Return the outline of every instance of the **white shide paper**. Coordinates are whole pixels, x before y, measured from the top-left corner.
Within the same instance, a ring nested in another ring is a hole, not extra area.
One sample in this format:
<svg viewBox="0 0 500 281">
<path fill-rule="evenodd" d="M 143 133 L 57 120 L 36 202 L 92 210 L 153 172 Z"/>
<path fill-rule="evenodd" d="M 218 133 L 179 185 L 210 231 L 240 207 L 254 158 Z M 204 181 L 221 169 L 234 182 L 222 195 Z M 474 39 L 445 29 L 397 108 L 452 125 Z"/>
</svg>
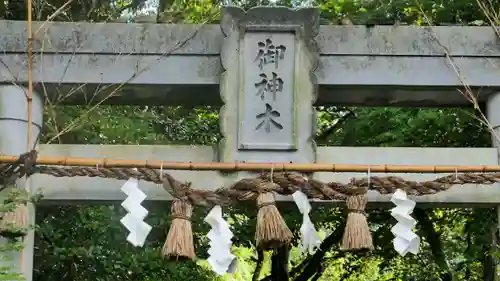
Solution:
<svg viewBox="0 0 500 281">
<path fill-rule="evenodd" d="M 395 249 L 401 256 L 405 256 L 407 253 L 418 254 L 420 245 L 420 237 L 414 233 L 413 229 L 416 224 L 416 220 L 410 216 L 416 204 L 416 203 L 408 198 L 406 192 L 398 188 L 390 200 L 397 206 L 391 210 L 391 215 L 399 222 L 392 227 L 391 231 L 395 237 L 393 240 L 393 245 Z"/>
<path fill-rule="evenodd" d="M 311 211 L 311 206 L 307 197 L 302 191 L 297 191 L 292 194 L 292 196 L 299 210 L 303 216 L 303 221 L 300 229 L 301 235 L 301 241 L 299 250 L 301 254 L 305 252 L 312 254 L 314 253 L 315 249 L 319 247 L 321 243 L 321 240 L 309 216 L 309 212 Z"/>
<path fill-rule="evenodd" d="M 209 243 L 210 247 L 208 251 L 209 257 L 208 262 L 216 274 L 222 275 L 226 273 L 234 273 L 236 269 L 236 257 L 231 252 L 232 240 L 233 234 L 230 229 L 228 223 L 222 218 L 222 207 L 217 205 L 213 207 L 204 220 L 211 226 L 211 230 L 208 232 L 207 236 L 210 241 Z"/>
<path fill-rule="evenodd" d="M 142 247 L 152 227 L 143 221 L 146 216 L 147 216 L 148 212 L 141 204 L 147 197 L 140 189 L 138 185 L 138 180 L 134 178 L 131 178 L 120 188 L 128 197 L 123 201 L 121 205 L 128 213 L 119 221 L 130 231 L 127 239 L 132 245 Z"/>
</svg>

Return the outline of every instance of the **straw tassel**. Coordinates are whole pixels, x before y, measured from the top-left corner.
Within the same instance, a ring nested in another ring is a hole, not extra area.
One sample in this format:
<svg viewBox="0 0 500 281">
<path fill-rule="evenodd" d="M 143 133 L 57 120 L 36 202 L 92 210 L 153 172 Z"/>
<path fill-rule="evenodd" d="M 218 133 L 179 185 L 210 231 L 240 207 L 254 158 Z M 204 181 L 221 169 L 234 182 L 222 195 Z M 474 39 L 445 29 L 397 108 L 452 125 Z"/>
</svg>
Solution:
<svg viewBox="0 0 500 281">
<path fill-rule="evenodd" d="M 368 224 L 365 211 L 364 212 L 368 199 L 366 193 L 362 194 L 349 196 L 346 200 L 347 207 L 349 212 L 340 249 L 345 250 L 357 250 L 364 249 L 373 250 L 373 243 L 371 233 Z"/>
<path fill-rule="evenodd" d="M 265 250 L 274 249 L 287 244 L 292 240 L 293 234 L 286 224 L 275 204 L 274 194 L 271 192 L 265 192 L 258 195 L 257 200 L 257 205 L 258 209 L 256 231 L 255 237 L 258 250 Z M 271 190 L 274 183 L 265 183 L 266 186 L 263 186 L 262 190 Z"/>
<path fill-rule="evenodd" d="M 191 219 L 193 208 L 189 201 L 179 199 L 175 199 L 172 204 L 171 209 L 172 222 L 164 245 L 162 251 L 162 255 L 171 259 L 195 259 L 196 257 L 194 246 Z"/>
<path fill-rule="evenodd" d="M 9 238 L 17 238 L 26 235 L 26 228 L 28 224 L 28 206 L 24 203 L 17 203 L 15 209 L 11 212 L 7 212 L 2 214 L 0 221 L 0 235 Z"/>
</svg>

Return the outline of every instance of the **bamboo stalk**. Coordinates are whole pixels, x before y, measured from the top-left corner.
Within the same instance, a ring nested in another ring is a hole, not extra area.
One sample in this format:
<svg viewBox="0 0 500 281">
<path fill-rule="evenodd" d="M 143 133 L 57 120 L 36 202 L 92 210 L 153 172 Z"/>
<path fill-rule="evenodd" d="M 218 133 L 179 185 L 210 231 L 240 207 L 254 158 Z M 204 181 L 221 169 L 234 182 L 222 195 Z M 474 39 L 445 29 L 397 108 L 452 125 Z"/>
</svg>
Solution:
<svg viewBox="0 0 500 281">
<path fill-rule="evenodd" d="M 174 170 L 196 170 L 201 171 L 205 170 L 220 171 L 242 171 L 259 172 L 272 170 L 276 172 L 284 171 L 307 172 L 354 172 L 365 173 L 369 172 L 376 173 L 481 173 L 500 172 L 500 166 L 496 165 L 479 165 L 471 166 L 449 165 L 399 165 L 379 164 L 375 165 L 359 164 L 307 164 L 285 163 L 238 163 L 216 162 L 177 162 L 157 160 L 130 160 L 99 158 L 53 157 L 55 156 L 39 156 L 35 162 L 39 165 L 80 166 L 110 168 L 144 168 Z M 19 158 L 18 156 L 10 156 L 0 155 L 0 163 L 15 163 Z"/>
<path fill-rule="evenodd" d="M 27 105 L 27 118 L 28 122 L 27 127 L 27 147 L 26 151 L 30 151 L 30 145 L 32 137 L 32 113 L 33 79 L 33 42 L 32 19 L 32 0 L 27 0 L 27 19 L 28 43 L 27 48 L 28 58 L 28 82 Z"/>
<path fill-rule="evenodd" d="M 30 147 L 32 135 L 32 120 L 33 118 L 32 113 L 33 79 L 33 41 L 32 18 L 32 0 L 27 0 L 27 21 L 28 43 L 27 47 L 28 59 L 28 83 L 27 104 L 27 138 L 26 151 L 31 151 Z M 27 218 L 28 214 L 26 210 L 26 206 L 17 206 L 15 213 L 21 212 L 18 215 L 22 217 L 21 219 L 24 220 L 25 224 L 27 223 Z M 24 248 L 21 252 L 20 260 L 20 264 L 21 272 L 25 272 L 27 270 L 25 267 L 25 253 Z M 26 181 L 26 188 L 29 194 L 31 194 L 31 190 L 29 181 Z"/>
</svg>

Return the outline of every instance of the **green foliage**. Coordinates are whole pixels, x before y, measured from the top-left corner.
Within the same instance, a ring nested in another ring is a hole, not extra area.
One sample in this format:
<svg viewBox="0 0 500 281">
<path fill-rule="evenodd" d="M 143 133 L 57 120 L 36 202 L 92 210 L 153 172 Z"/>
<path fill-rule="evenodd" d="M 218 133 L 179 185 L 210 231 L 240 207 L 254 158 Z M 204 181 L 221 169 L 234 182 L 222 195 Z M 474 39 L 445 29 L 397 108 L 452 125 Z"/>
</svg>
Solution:
<svg viewBox="0 0 500 281">
<path fill-rule="evenodd" d="M 395 146 L 418 147 L 491 147 L 491 138 L 489 132 L 480 124 L 475 115 L 474 111 L 465 109 L 430 109 L 408 108 L 350 108 L 357 118 L 348 118 L 339 129 L 326 140 L 326 144 L 331 145 L 354 146 L 377 146 L 388 147 Z"/>
<path fill-rule="evenodd" d="M 21 238 L 25 236 L 32 227 L 28 225 L 21 227 L 18 226 L 12 222 L 2 222 L 0 229 L 0 236 L 3 238 L 0 244 L 0 259 L 3 263 L 0 267 L 0 280 L 7 280 L 11 281 L 18 280 L 24 280 L 22 274 L 15 272 L 14 268 L 10 262 L 13 260 L 11 254 L 15 252 L 21 252 L 24 248 L 24 243 Z M 0 191 L 0 213 L 3 217 L 6 213 L 15 212 L 17 204 L 25 204 L 29 201 L 28 194 L 25 190 L 10 186 L 4 186 Z"/>
<path fill-rule="evenodd" d="M 167 213 L 161 211 L 164 206 L 156 212 L 154 206 L 150 207 L 151 215 L 147 221 L 156 227 L 144 248 L 135 248 L 126 241 L 126 231 L 120 223 L 120 219 L 126 214 L 121 206 L 109 205 L 101 206 L 63 206 L 55 208 L 41 208 L 38 212 L 37 242 L 38 248 L 37 255 L 43 259 L 35 259 L 36 263 L 37 274 L 41 274 L 45 280 L 112 280 L 187 280 L 194 275 L 201 281 L 213 279 L 214 275 L 208 270 L 198 267 L 194 262 L 187 262 L 178 264 L 168 262 L 160 256 L 160 251 L 164 237 L 164 229 L 168 229 L 168 225 L 163 224 L 169 220 L 160 218 Z M 67 225 L 70 218 L 71 224 Z"/>
<path fill-rule="evenodd" d="M 382 25 L 387 24 L 391 25 L 397 23 L 427 25 L 428 23 L 427 19 L 431 20 L 433 24 L 475 24 L 475 21 L 485 19 L 484 13 L 476 1 L 459 0 L 441 1 L 419 0 L 420 1 L 396 0 L 366 1 L 354 0 L 333 1 L 326 0 L 319 0 L 317 2 L 324 18 L 329 20 L 333 23 L 339 23 L 343 19 L 347 19 L 354 24 L 375 24 Z"/>
<path fill-rule="evenodd" d="M 235 233 L 234 250 L 238 257 L 238 272 L 232 277 L 216 277 L 203 260 L 206 256 L 207 242 L 204 236 L 209 226 L 202 221 L 206 210 L 196 209 L 193 224 L 199 262 L 171 263 L 162 259 L 159 254 L 169 225 L 169 204 L 151 204 L 147 220 L 154 228 L 144 248 L 134 248 L 126 242 L 126 231 L 118 222 L 125 212 L 119 205 L 81 206 L 40 206 L 37 210 L 37 226 L 35 266 L 35 280 L 74 280 L 78 281 L 121 280 L 153 281 L 162 280 L 251 280 L 256 258 L 252 243 L 256 216 L 254 206 L 240 206 L 229 211 L 227 215 Z M 431 220 L 430 226 L 419 223 L 419 233 L 423 238 L 422 252 L 417 256 L 398 257 L 391 248 L 391 219 L 385 210 L 371 210 L 369 218 L 377 248 L 373 256 L 340 255 L 335 247 L 328 252 L 324 261 L 325 270 L 320 280 L 416 280 L 440 280 L 443 274 L 452 271 L 457 280 L 484 280 L 490 253 L 495 253 L 490 245 L 496 222 L 495 213 L 492 209 L 437 209 L 422 213 L 421 218 Z M 195 108 L 158 106 L 99 106 L 90 110 L 92 106 L 64 106 L 46 104 L 43 142 L 74 144 L 216 144 L 220 138 L 218 123 L 218 108 L 206 107 Z M 473 109 L 428 109 L 319 107 L 318 132 L 317 142 L 321 145 L 361 146 L 464 147 L 490 147 L 490 134 L 477 121 Z M 484 12 L 478 5 L 479 1 L 458 0 L 444 1 L 417 1 L 395 0 L 370 1 L 352 0 L 318 0 L 313 3 L 318 4 L 324 24 L 351 23 L 358 24 L 474 24 L 485 19 Z M 216 1 L 159 0 L 155 21 L 174 23 L 218 22 L 221 2 Z M 75 0 L 64 13 L 56 14 L 55 21 L 108 21 L 118 19 L 128 8 L 133 12 L 145 5 L 145 1 L 95 1 Z M 337 228 L 341 220 L 342 211 L 328 206 L 317 206 L 311 217 L 325 235 Z M 26 12 L 23 1 L 0 1 L 0 12 L 6 19 L 24 20 Z M 66 2 L 61 0 L 34 2 L 36 19 L 46 19 Z M 280 206 L 280 210 L 292 230 L 297 233 L 301 218 L 294 206 Z M 240 0 L 231 3 L 248 8 L 258 5 L 273 5 L 269 0 Z M 293 248 L 290 263 L 294 267 L 305 259 Z M 290 6 L 299 5 L 306 1 L 274 1 L 275 4 Z M 269 273 L 269 259 L 267 255 L 261 278 Z M 0 274 L 0 280 L 16 277 Z M 13 208 L 7 204 L 1 208 Z"/>
</svg>

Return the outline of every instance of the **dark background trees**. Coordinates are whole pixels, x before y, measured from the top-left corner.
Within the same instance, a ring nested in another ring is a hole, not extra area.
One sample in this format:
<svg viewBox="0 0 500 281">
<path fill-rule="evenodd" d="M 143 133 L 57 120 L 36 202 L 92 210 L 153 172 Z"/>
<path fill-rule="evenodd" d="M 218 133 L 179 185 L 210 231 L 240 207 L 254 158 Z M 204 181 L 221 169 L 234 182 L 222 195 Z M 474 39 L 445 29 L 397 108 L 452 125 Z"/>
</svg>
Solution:
<svg viewBox="0 0 500 281">
<path fill-rule="evenodd" d="M 204 263 L 169 263 L 160 258 L 159 251 L 165 238 L 165 231 L 168 227 L 168 203 L 149 205 L 150 214 L 146 220 L 155 227 L 144 249 L 135 249 L 126 242 L 126 231 L 118 222 L 125 212 L 118 204 L 97 206 L 40 206 L 37 211 L 37 228 L 35 270 L 35 280 L 86 281 L 133 280 L 137 281 L 176 280 L 212 280 L 216 277 Z M 318 263 L 309 258 L 299 257 L 294 247 L 291 253 L 291 267 L 309 263 L 309 269 L 292 270 L 295 280 L 303 280 L 306 275 L 313 276 L 319 268 L 323 269 L 322 276 L 315 280 L 494 280 L 493 275 L 497 219 L 495 209 L 420 209 L 415 212 L 419 233 L 423 238 L 421 255 L 399 258 L 392 248 L 390 228 L 393 222 L 385 210 L 370 210 L 369 222 L 379 228 L 373 233 L 377 248 L 371 256 L 337 253 L 334 243 L 325 246 L 325 257 Z M 363 146 L 490 147 L 490 134 L 477 119 L 472 105 L 468 108 L 427 109 L 403 108 L 319 107 L 317 144 L 322 145 Z M 42 143 L 50 140 L 83 113 L 88 112 L 75 128 L 54 139 L 59 143 L 96 144 L 213 144 L 218 141 L 218 108 L 206 107 L 193 108 L 178 107 L 100 106 L 89 113 L 87 106 L 63 106 L 47 104 L 46 109 L 46 121 Z M 324 24 L 392 24 L 438 25 L 447 24 L 476 25 L 486 21 L 484 7 L 480 8 L 479 2 L 466 0 L 433 1 L 425 0 L 414 1 L 398 0 L 364 1 L 348 0 L 340 1 L 322 0 L 316 3 L 320 8 Z M 74 0 L 53 20 L 66 21 L 113 21 L 123 17 L 123 11 L 141 12 L 149 3 L 138 0 L 128 1 Z M 149 16 L 135 17 L 136 21 L 148 20 L 163 22 L 217 22 L 220 2 L 209 0 L 190 1 L 160 0 Z M 231 210 L 230 219 L 244 220 L 246 224 L 235 226 L 235 250 L 240 261 L 238 271 L 233 280 L 251 280 L 257 257 L 251 244 L 255 223 L 251 210 Z M 331 243 L 343 217 L 340 210 L 324 207 L 314 209 L 313 220 L 322 230 L 323 236 L 331 237 Z M 0 1 L 0 14 L 5 19 L 26 20 L 26 1 Z M 34 4 L 34 14 L 37 20 L 44 20 L 67 2 L 60 0 L 36 0 Z M 206 211 L 197 209 L 193 223 L 196 237 L 202 237 L 208 228 L 202 221 Z M 282 210 L 289 225 L 296 230 L 300 222 L 299 212 L 294 209 L 286 212 Z M 267 0 L 232 1 L 246 8 L 262 4 L 269 5 Z M 205 257 L 206 246 L 196 238 L 199 257 Z M 500 3 L 485 1 L 492 7 L 498 11 Z M 262 278 L 269 272 L 270 264 L 266 261 Z M 277 1 L 281 4 L 291 6 L 293 1 Z"/>
</svg>

